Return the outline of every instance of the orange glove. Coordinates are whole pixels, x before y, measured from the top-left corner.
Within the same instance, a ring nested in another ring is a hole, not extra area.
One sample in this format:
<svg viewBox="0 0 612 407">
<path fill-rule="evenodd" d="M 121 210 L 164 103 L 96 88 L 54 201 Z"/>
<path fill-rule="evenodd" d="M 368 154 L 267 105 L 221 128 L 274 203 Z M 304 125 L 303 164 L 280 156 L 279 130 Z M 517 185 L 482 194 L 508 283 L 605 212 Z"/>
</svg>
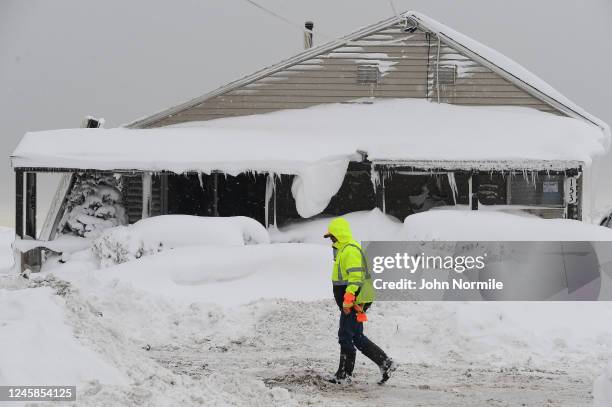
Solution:
<svg viewBox="0 0 612 407">
<path fill-rule="evenodd" d="M 350 313 L 352 307 L 353 307 L 355 299 L 355 295 L 349 292 L 345 292 L 342 305 L 343 307 L 343 312 L 346 314 Z"/>
<path fill-rule="evenodd" d="M 358 322 L 362 323 L 368 321 L 367 316 L 364 311 L 362 307 L 358 304 L 354 304 L 354 308 L 357 313 L 356 316 L 357 323 Z"/>
</svg>

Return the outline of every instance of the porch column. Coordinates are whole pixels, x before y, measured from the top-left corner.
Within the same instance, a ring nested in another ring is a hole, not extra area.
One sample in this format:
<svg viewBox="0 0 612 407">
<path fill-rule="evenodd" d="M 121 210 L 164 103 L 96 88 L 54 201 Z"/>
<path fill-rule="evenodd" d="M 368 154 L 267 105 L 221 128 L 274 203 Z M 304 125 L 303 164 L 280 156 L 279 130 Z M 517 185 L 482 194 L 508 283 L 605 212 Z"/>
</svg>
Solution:
<svg viewBox="0 0 612 407">
<path fill-rule="evenodd" d="M 478 200 L 479 196 L 480 179 L 479 172 L 475 170 L 472 174 L 470 178 L 470 204 L 472 210 L 478 210 L 479 204 Z"/>
<path fill-rule="evenodd" d="M 142 212 L 141 219 L 145 219 L 150 217 L 151 213 L 152 201 L 152 174 L 149 172 L 144 172 L 142 175 Z"/>
<path fill-rule="evenodd" d="M 272 173 L 268 173 L 266 182 L 265 201 L 265 226 L 267 229 L 270 225 L 277 226 L 276 211 L 276 176 Z"/>
<path fill-rule="evenodd" d="M 23 201 L 24 195 L 23 191 L 24 187 L 24 175 L 23 170 L 19 169 L 15 169 L 15 187 L 16 185 L 15 194 L 15 230 L 16 236 L 21 240 L 24 236 L 24 203 Z"/>
<path fill-rule="evenodd" d="M 26 200 L 25 223 L 25 234 L 35 240 L 37 237 L 36 220 L 37 204 L 37 177 L 35 172 L 26 172 Z"/>
<path fill-rule="evenodd" d="M 213 199 L 212 206 L 213 206 L 212 210 L 212 214 L 215 218 L 219 216 L 219 210 L 218 203 L 219 205 L 218 186 L 218 178 L 219 174 L 216 170 L 212 173 L 213 183 Z"/>
<path fill-rule="evenodd" d="M 162 173 L 159 175 L 160 181 L 160 210 L 162 216 L 168 214 L 168 173 Z"/>
</svg>

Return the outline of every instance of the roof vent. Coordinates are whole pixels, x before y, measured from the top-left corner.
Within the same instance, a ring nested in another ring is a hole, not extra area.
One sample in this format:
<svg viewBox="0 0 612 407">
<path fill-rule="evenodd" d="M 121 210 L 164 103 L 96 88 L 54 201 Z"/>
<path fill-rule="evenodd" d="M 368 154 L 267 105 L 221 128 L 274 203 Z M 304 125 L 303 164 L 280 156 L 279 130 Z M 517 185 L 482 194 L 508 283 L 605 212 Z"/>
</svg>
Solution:
<svg viewBox="0 0 612 407">
<path fill-rule="evenodd" d="M 449 65 L 441 66 L 435 67 L 434 76 L 434 85 L 440 84 L 441 85 L 455 85 L 456 81 L 457 73 L 457 65 Z"/>
<path fill-rule="evenodd" d="M 378 65 L 367 64 L 369 65 L 357 65 L 357 83 L 361 85 L 378 85 L 380 80 L 380 71 Z"/>
</svg>

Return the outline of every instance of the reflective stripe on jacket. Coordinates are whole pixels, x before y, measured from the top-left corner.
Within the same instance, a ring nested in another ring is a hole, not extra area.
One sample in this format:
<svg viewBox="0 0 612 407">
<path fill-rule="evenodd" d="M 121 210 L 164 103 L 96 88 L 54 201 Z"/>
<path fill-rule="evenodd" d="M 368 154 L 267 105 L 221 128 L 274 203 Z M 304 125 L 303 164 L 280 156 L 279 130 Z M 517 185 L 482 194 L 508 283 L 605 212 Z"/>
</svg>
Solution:
<svg viewBox="0 0 612 407">
<path fill-rule="evenodd" d="M 348 221 L 342 218 L 336 218 L 330 222 L 328 230 L 337 240 L 334 244 L 334 262 L 331 279 L 334 285 L 346 286 L 346 291 L 354 294 L 358 292 L 357 299 L 357 303 L 369 303 L 374 301 L 374 291 L 368 269 L 366 256 L 359 243 L 353 240 L 352 235 Z"/>
</svg>

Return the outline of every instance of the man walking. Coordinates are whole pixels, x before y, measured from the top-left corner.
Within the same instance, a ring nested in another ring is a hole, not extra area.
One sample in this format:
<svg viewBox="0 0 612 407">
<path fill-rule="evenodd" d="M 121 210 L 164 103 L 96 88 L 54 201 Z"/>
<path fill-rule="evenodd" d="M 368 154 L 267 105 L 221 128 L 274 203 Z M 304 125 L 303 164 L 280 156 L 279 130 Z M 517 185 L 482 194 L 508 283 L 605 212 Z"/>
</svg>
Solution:
<svg viewBox="0 0 612 407">
<path fill-rule="evenodd" d="M 340 316 L 338 335 L 340 347 L 340 358 L 338 370 L 330 382 L 340 384 L 350 382 L 355 364 L 356 348 L 377 365 L 380 369 L 382 377 L 378 384 L 384 384 L 397 368 L 397 364 L 381 349 L 363 334 L 363 322 L 367 321 L 366 312 L 374 300 L 374 290 L 368 269 L 366 256 L 359 243 L 353 240 L 348 220 L 340 217 L 332 220 L 324 237 L 331 239 L 334 255 L 334 263 L 332 273 L 333 292 L 337 304 L 341 311 Z"/>
</svg>

